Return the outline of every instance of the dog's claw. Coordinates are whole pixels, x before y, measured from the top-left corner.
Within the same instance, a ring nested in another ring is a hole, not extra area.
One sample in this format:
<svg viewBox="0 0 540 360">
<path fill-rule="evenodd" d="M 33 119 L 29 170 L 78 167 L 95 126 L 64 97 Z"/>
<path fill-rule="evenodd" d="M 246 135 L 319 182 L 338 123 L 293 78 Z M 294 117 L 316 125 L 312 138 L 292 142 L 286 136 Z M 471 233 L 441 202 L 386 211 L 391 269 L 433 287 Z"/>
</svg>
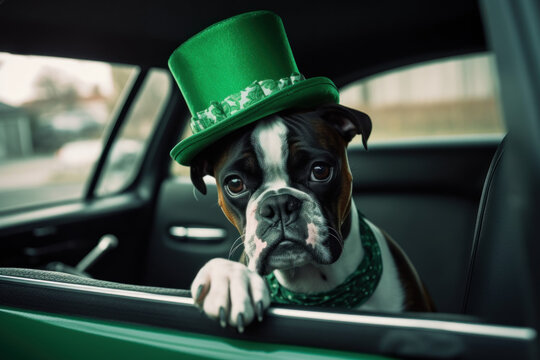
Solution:
<svg viewBox="0 0 540 360">
<path fill-rule="evenodd" d="M 256 312 L 257 318 L 259 322 L 262 322 L 263 318 L 263 303 L 264 302 L 260 301 L 256 304 Z"/>
<path fill-rule="evenodd" d="M 244 331 L 244 321 L 243 314 L 239 314 L 237 318 L 237 329 L 239 333 L 243 333 Z"/>
<path fill-rule="evenodd" d="M 226 316 L 225 309 L 222 307 L 220 307 L 219 312 L 219 316 L 220 326 L 223 328 L 225 328 L 227 324 L 226 320 Z"/>
<path fill-rule="evenodd" d="M 195 299 L 195 303 L 197 304 L 199 303 L 201 299 L 200 299 L 202 292 L 204 288 L 204 284 L 201 284 L 197 289 Z"/>
</svg>

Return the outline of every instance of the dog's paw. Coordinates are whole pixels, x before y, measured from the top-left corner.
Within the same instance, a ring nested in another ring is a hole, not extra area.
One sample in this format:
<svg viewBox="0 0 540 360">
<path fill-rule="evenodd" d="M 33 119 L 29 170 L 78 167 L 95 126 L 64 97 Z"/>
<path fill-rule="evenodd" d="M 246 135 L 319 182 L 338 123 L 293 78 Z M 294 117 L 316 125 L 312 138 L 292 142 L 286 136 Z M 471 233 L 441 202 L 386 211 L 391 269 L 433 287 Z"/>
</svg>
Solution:
<svg viewBox="0 0 540 360">
<path fill-rule="evenodd" d="M 229 325 L 237 328 L 239 332 L 243 332 L 245 327 L 256 318 L 262 322 L 263 314 L 270 304 L 270 295 L 264 279 L 256 273 L 249 270 L 244 264 L 224 259 L 217 258 L 211 260 L 202 267 L 195 278 L 191 286 L 191 291 L 195 304 L 201 308 L 210 318 L 218 320 L 222 327 Z"/>
</svg>

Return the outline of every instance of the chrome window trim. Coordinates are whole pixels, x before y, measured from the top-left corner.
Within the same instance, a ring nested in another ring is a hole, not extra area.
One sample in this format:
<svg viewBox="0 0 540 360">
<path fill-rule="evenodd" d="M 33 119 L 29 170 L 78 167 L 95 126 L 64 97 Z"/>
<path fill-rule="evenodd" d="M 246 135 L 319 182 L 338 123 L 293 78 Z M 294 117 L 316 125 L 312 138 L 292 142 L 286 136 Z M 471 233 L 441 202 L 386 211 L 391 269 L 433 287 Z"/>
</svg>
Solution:
<svg viewBox="0 0 540 360">
<path fill-rule="evenodd" d="M 279 308 L 272 308 L 268 311 L 275 315 L 283 317 L 290 317 L 328 321 L 369 325 L 384 326 L 396 326 L 402 328 L 429 330 L 434 330 L 461 334 L 490 336 L 508 338 L 518 340 L 532 340 L 536 338 L 536 332 L 533 328 L 528 328 L 498 325 L 489 325 L 450 321 L 422 319 L 416 319 L 387 316 L 379 316 L 360 314 L 350 314 L 330 313 L 314 311 Z"/>
<path fill-rule="evenodd" d="M 335 322 L 350 324 L 365 325 L 385 327 L 395 327 L 419 330 L 432 330 L 455 334 L 468 335 L 486 336 L 516 340 L 529 341 L 534 340 L 537 335 L 533 328 L 499 325 L 478 324 L 454 321 L 406 318 L 383 315 L 383 316 L 356 314 L 331 313 L 319 311 L 292 309 L 276 307 L 270 307 L 267 313 L 278 318 L 301 319 Z M 76 284 L 6 275 L 0 275 L 0 281 L 68 290 L 126 298 L 146 300 L 155 302 L 186 305 L 194 305 L 192 298 L 177 296 L 156 294 L 139 291 L 107 288 L 89 285 Z"/>
</svg>

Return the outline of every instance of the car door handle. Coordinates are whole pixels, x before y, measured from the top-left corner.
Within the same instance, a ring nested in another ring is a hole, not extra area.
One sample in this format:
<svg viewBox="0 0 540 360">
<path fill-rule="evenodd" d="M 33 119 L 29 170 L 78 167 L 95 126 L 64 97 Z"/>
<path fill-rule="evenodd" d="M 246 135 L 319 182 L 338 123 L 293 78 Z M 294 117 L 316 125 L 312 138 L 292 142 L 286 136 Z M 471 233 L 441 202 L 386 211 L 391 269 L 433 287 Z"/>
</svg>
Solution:
<svg viewBox="0 0 540 360">
<path fill-rule="evenodd" d="M 169 227 L 169 235 L 175 239 L 186 241 L 210 241 L 214 242 L 218 241 L 222 241 L 226 239 L 227 231 L 221 228 L 205 227 L 194 227 L 174 226 Z"/>
</svg>

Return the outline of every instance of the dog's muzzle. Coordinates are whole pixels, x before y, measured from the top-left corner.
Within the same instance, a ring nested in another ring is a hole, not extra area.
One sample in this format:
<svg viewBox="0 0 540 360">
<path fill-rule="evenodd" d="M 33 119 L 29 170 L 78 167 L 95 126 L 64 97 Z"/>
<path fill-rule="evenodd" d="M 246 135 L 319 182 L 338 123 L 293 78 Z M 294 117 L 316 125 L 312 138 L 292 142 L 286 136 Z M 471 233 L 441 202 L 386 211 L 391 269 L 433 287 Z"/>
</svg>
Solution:
<svg viewBox="0 0 540 360">
<path fill-rule="evenodd" d="M 257 223 L 256 236 L 262 249 L 253 260 L 256 261 L 255 269 L 261 274 L 266 274 L 275 269 L 286 269 L 301 266 L 311 262 L 318 256 L 315 246 L 309 244 L 310 232 L 308 222 L 311 217 L 310 210 L 313 206 L 306 201 L 288 193 L 277 194 L 273 193 L 266 196 L 260 201 L 256 211 L 256 217 Z"/>
</svg>

